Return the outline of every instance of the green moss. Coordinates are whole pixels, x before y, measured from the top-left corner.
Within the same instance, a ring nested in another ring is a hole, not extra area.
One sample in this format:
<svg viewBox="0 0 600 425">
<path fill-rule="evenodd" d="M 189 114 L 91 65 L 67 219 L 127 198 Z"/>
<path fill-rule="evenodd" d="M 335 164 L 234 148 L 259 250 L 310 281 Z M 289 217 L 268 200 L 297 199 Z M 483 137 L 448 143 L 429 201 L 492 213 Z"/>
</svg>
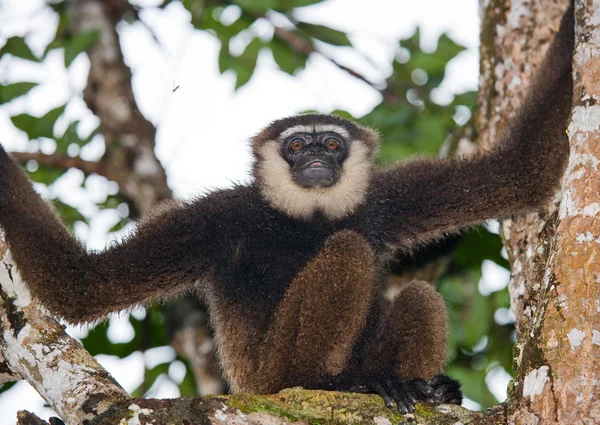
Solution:
<svg viewBox="0 0 600 425">
<path fill-rule="evenodd" d="M 520 373 L 516 376 L 524 376 L 531 370 L 536 369 L 543 365 L 547 364 L 543 350 L 535 343 L 538 339 L 537 337 L 533 337 L 527 341 L 524 345 L 522 349 L 523 350 L 521 363 L 520 368 Z"/>
<path fill-rule="evenodd" d="M 345 425 L 374 424 L 374 418 L 386 419 L 393 424 L 399 424 L 416 422 L 425 424 L 452 425 L 458 422 L 465 424 L 475 424 L 479 423 L 475 418 L 481 416 L 481 412 L 471 412 L 459 406 L 450 406 L 436 407 L 423 404 L 417 404 L 415 415 L 405 416 L 392 409 L 386 408 L 379 396 L 371 395 L 335 392 L 306 390 L 299 388 L 291 388 L 274 395 L 262 395 L 242 394 L 217 397 L 229 406 L 246 414 L 255 413 L 267 413 L 286 418 L 291 421 L 305 421 L 312 425 Z"/>
</svg>

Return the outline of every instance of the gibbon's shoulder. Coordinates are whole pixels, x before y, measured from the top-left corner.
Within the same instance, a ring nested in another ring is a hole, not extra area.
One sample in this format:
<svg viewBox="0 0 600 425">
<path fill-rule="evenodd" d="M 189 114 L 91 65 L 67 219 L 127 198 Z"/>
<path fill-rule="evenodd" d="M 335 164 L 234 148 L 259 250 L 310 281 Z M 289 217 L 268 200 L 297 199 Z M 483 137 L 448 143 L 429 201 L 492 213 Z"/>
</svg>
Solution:
<svg viewBox="0 0 600 425">
<path fill-rule="evenodd" d="M 186 209 L 190 209 L 196 212 L 196 214 L 204 216 L 228 218 L 233 220 L 237 218 L 244 218 L 243 221 L 267 214 L 271 214 L 273 211 L 263 199 L 258 188 L 254 183 L 248 184 L 235 184 L 232 188 L 218 189 L 201 194 L 184 203 Z"/>
</svg>

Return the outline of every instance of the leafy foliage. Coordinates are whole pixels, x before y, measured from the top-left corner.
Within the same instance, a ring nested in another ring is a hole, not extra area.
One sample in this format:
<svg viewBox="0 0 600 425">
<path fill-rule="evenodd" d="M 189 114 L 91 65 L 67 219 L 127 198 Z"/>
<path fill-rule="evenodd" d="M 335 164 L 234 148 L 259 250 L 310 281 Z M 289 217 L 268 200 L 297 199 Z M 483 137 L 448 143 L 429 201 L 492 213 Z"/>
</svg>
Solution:
<svg viewBox="0 0 600 425">
<path fill-rule="evenodd" d="M 80 121 L 76 120 L 76 121 L 71 122 L 67 128 L 64 132 L 62 136 L 54 138 L 56 145 L 56 152 L 61 153 L 66 153 L 69 146 L 74 145 L 81 147 L 86 145 L 91 142 L 94 137 L 99 133 L 99 128 L 97 128 L 91 132 L 84 138 L 80 137 L 79 132 L 79 127 Z"/>
<path fill-rule="evenodd" d="M 440 143 L 446 139 L 457 126 L 453 118 L 456 106 L 465 105 L 470 109 L 475 105 L 475 93 L 468 93 L 455 97 L 450 105 L 439 105 L 432 100 L 432 94 L 440 85 L 445 75 L 446 64 L 464 49 L 444 34 L 439 38 L 437 49 L 431 53 L 423 52 L 420 47 L 420 33 L 418 28 L 411 37 L 400 41 L 400 45 L 410 57 L 406 62 L 400 62 L 397 58 L 393 64 L 393 72 L 388 81 L 388 90 L 395 95 L 398 101 L 393 103 L 383 102 L 376 106 L 372 112 L 361 119 L 365 123 L 379 129 L 385 137 L 381 150 L 382 162 L 393 162 L 415 153 L 435 154 L 439 151 Z"/>
<path fill-rule="evenodd" d="M 296 28 L 306 34 L 310 37 L 335 46 L 352 46 L 350 41 L 345 33 L 322 25 L 317 25 L 304 22 L 297 22 Z"/>
<path fill-rule="evenodd" d="M 99 40 L 99 31 L 82 31 L 64 40 L 64 55 L 65 67 L 68 67 L 78 55 L 94 46 Z"/>
</svg>

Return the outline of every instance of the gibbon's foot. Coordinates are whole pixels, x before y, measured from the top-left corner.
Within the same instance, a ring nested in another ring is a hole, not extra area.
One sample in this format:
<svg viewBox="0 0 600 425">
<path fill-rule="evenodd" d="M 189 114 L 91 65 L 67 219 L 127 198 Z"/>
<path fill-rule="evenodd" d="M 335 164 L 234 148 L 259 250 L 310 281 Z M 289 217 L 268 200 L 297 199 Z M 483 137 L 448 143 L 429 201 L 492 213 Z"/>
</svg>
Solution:
<svg viewBox="0 0 600 425">
<path fill-rule="evenodd" d="M 422 401 L 435 404 L 461 404 L 463 398 L 459 381 L 453 379 L 446 375 L 440 374 L 428 380 L 419 379 L 407 381 L 399 377 L 391 375 L 362 377 L 355 380 L 351 383 L 347 380 L 341 380 L 331 384 L 330 389 L 343 392 L 372 393 L 380 395 L 388 408 L 396 407 L 399 412 L 403 414 L 415 412 L 415 403 Z"/>
<path fill-rule="evenodd" d="M 354 380 L 354 383 L 343 383 L 333 384 L 332 389 L 337 391 L 363 393 L 374 393 L 380 395 L 383 399 L 385 404 L 388 408 L 392 408 L 396 407 L 399 412 L 404 414 L 414 412 L 417 401 L 423 398 L 415 385 L 411 385 L 413 381 L 408 382 L 399 377 L 391 375 L 385 376 L 374 376 L 361 378 Z M 433 390 L 431 388 L 424 385 L 424 389 L 429 390 Z"/>
<path fill-rule="evenodd" d="M 408 385 L 415 388 L 418 399 L 427 402 L 437 404 L 456 404 L 460 405 L 463 397 L 460 388 L 461 385 L 459 381 L 455 380 L 444 374 L 439 374 L 428 380 L 417 380 L 409 381 Z"/>
</svg>

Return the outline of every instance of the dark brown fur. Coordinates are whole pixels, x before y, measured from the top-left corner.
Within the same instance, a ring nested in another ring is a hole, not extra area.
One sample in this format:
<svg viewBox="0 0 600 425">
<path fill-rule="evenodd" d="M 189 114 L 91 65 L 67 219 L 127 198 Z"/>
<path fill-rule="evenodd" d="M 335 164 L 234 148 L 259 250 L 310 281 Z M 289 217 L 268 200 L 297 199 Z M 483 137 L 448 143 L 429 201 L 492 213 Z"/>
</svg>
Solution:
<svg viewBox="0 0 600 425">
<path fill-rule="evenodd" d="M 294 203 L 277 203 L 281 187 L 257 178 L 258 183 L 215 192 L 185 204 L 176 205 L 142 221 L 134 234 L 104 251 L 88 253 L 60 224 L 51 208 L 37 196 L 24 174 L 1 149 L 0 154 L 0 223 L 24 280 L 35 296 L 52 311 L 71 322 L 93 321 L 109 313 L 197 289 L 208 302 L 226 375 L 235 391 L 272 392 L 291 385 L 330 389 L 335 382 L 351 382 L 372 376 L 390 376 L 407 379 L 428 379 L 443 370 L 446 354 L 446 313 L 443 301 L 431 287 L 417 281 L 407 286 L 392 304 L 385 304 L 377 288 L 385 261 L 395 249 L 408 251 L 425 242 L 489 218 L 536 209 L 549 200 L 566 164 L 568 146 L 565 131 L 572 97 L 571 62 L 573 43 L 573 21 L 571 8 L 512 127 L 490 152 L 468 159 L 419 159 L 379 171 L 369 163 L 360 174 L 341 168 L 349 179 L 341 192 L 334 187 L 305 193 L 301 212 Z M 342 119 L 317 115 L 308 115 L 276 121 L 253 140 L 258 168 L 274 165 L 262 156 L 264 146 L 277 150 L 278 134 L 295 125 L 337 125 L 348 133 L 352 146 L 346 164 L 364 165 L 375 150 L 373 132 Z M 336 202 L 322 202 L 330 193 Z"/>
</svg>

